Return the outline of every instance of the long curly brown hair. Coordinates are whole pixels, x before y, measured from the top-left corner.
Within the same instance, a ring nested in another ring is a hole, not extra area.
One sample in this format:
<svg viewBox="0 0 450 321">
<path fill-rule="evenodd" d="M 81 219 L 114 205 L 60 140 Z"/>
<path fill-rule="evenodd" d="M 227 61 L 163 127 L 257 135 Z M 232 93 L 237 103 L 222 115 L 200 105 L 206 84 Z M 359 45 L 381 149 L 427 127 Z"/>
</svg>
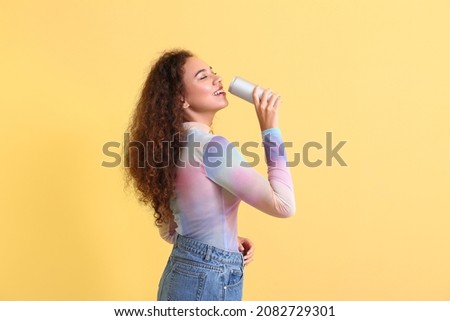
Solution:
<svg viewBox="0 0 450 321">
<path fill-rule="evenodd" d="M 144 84 L 140 98 L 130 120 L 128 129 L 130 142 L 125 152 L 126 172 L 126 181 L 128 186 L 132 182 L 139 200 L 145 204 L 153 207 L 156 226 L 160 226 L 171 215 L 170 200 L 173 194 L 176 171 L 176 164 L 182 144 L 184 131 L 182 125 L 184 119 L 183 104 L 182 99 L 184 91 L 183 78 L 185 61 L 194 54 L 185 50 L 173 50 L 164 52 L 154 64 Z"/>
</svg>

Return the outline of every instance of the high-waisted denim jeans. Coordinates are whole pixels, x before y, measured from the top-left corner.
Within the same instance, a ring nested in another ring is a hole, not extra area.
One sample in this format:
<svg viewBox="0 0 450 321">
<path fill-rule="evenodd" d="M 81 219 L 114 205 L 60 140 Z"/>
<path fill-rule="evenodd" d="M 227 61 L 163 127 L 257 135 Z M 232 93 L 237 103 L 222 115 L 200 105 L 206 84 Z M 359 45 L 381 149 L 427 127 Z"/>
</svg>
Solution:
<svg viewBox="0 0 450 321">
<path fill-rule="evenodd" d="M 229 252 L 204 243 L 199 242 L 193 239 L 178 235 L 172 251 L 160 281 L 157 300 L 162 301 L 238 301 L 242 299 L 243 276 L 243 257 L 241 253 L 237 252 Z"/>
</svg>

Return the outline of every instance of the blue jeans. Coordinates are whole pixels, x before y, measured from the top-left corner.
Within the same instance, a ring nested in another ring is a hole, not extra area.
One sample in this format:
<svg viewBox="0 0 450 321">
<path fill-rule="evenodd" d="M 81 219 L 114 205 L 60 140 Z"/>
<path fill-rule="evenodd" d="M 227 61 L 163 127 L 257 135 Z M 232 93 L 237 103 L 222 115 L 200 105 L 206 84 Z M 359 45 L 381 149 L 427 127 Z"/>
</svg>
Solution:
<svg viewBox="0 0 450 321">
<path fill-rule="evenodd" d="M 243 257 L 241 253 L 226 251 L 204 243 L 199 242 L 191 238 L 178 235 L 171 254 L 161 278 L 157 297 L 158 301 L 242 301 L 243 273 Z"/>
</svg>

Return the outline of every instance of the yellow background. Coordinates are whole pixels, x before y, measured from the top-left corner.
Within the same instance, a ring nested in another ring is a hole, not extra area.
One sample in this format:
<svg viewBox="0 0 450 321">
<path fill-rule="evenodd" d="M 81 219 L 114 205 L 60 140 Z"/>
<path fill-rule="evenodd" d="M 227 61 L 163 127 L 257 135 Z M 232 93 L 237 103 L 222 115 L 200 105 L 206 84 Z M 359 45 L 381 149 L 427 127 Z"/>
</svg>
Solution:
<svg viewBox="0 0 450 321">
<path fill-rule="evenodd" d="M 248 1 L 11 1 L 2 0 L 0 14 L 0 104 L 1 108 L 0 209 L 0 300 L 155 300 L 158 281 L 171 247 L 160 239 L 148 209 L 138 204 L 134 195 L 124 190 L 122 167 L 104 168 L 101 161 L 112 161 L 101 152 L 107 141 L 123 142 L 123 134 L 151 64 L 164 49 L 178 47 L 191 49 L 223 76 L 225 87 L 235 74 L 281 92 L 283 101 L 280 123 L 285 141 L 293 142 L 289 157 L 302 151 L 302 145 L 313 140 L 324 145 L 326 132 L 333 132 L 333 145 L 347 141 L 339 153 L 349 166 L 308 167 L 302 164 L 292 168 L 296 190 L 297 216 L 279 221 L 242 204 L 239 216 L 240 234 L 251 238 L 256 246 L 256 259 L 246 270 L 244 300 L 450 300 L 450 174 L 449 170 L 450 62 L 450 2 L 442 0 Z M 230 106 L 215 119 L 214 130 L 233 141 L 260 141 L 258 125 L 251 105 L 228 94 Z M 310 154 L 312 160 L 325 158 L 324 149 Z M 266 172 L 262 163 L 256 169 Z"/>
</svg>

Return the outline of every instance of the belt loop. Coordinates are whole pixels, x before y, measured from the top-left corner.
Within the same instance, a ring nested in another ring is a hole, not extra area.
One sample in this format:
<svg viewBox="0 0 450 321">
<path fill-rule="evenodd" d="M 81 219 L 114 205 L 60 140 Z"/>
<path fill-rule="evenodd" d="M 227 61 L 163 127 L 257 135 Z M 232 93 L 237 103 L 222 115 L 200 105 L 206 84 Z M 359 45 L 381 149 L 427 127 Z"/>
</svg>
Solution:
<svg viewBox="0 0 450 321">
<path fill-rule="evenodd" d="M 174 248 L 177 248 L 178 246 L 180 236 L 181 235 L 177 233 L 176 237 L 175 235 L 174 245 L 173 243 Z"/>
<path fill-rule="evenodd" d="M 204 260 L 208 262 L 211 260 L 212 246 L 208 245 L 207 244 L 206 253 Z"/>
</svg>

